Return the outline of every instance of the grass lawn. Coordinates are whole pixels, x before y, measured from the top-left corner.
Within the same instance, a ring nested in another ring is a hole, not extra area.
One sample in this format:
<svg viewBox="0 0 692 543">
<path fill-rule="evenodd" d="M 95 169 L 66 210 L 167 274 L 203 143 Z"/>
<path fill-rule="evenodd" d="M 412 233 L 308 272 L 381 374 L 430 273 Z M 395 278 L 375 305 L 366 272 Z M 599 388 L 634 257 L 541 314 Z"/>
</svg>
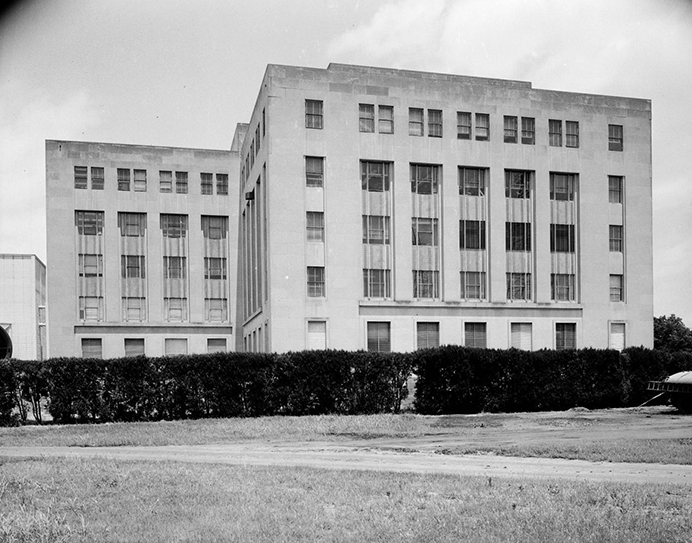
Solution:
<svg viewBox="0 0 692 543">
<path fill-rule="evenodd" d="M 65 458 L 59 459 L 0 461 L 0 542 L 114 542 L 241 541 L 245 542 L 346 541 L 532 542 L 581 542 L 666 543 L 690 541 L 692 530 L 692 494 L 689 486 L 665 485 L 613 484 L 507 478 L 469 477 L 266 467 L 246 467 Z"/>
</svg>

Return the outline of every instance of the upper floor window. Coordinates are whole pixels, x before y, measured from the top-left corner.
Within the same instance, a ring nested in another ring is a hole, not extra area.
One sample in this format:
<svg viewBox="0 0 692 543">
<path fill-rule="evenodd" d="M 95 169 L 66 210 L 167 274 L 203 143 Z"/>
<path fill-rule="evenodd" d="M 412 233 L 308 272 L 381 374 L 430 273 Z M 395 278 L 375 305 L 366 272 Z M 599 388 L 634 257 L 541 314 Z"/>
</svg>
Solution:
<svg viewBox="0 0 692 543">
<path fill-rule="evenodd" d="M 380 105 L 379 108 L 378 131 L 383 134 L 394 134 L 394 125 L 393 106 Z"/>
<path fill-rule="evenodd" d="M 457 112 L 457 139 L 471 139 L 472 125 L 470 112 Z"/>
<path fill-rule="evenodd" d="M 306 212 L 306 229 L 307 241 L 324 242 L 324 212 Z"/>
<path fill-rule="evenodd" d="M 504 116 L 504 143 L 518 143 L 518 120 L 516 116 Z"/>
<path fill-rule="evenodd" d="M 562 201 L 573 201 L 575 196 L 576 186 L 576 176 L 573 174 L 550 173 L 550 196 L 551 200 Z"/>
<path fill-rule="evenodd" d="M 609 202 L 621 204 L 623 201 L 623 177 L 619 176 L 608 176 L 609 186 Z"/>
<path fill-rule="evenodd" d="M 476 116 L 476 132 L 475 139 L 479 141 L 485 141 L 489 140 L 490 132 L 489 114 L 477 113 Z"/>
<path fill-rule="evenodd" d="M 217 187 L 217 194 L 222 195 L 228 194 L 228 174 L 224 174 L 216 173 Z"/>
<path fill-rule="evenodd" d="M 325 274 L 324 276 L 325 268 L 323 267 L 307 267 L 307 293 L 309 297 L 325 297 Z"/>
<path fill-rule="evenodd" d="M 438 225 L 438 219 L 414 217 L 412 219 L 412 244 L 418 246 L 439 246 Z"/>
<path fill-rule="evenodd" d="M 368 298 L 389 298 L 391 294 L 391 274 L 390 270 L 384 269 L 363 269 L 364 291 L 364 296 Z"/>
<path fill-rule="evenodd" d="M 460 244 L 460 249 L 467 250 L 482 250 L 486 248 L 486 236 L 485 232 L 486 228 L 486 223 L 482 220 L 460 220 L 460 230 L 459 234 Z"/>
<path fill-rule="evenodd" d="M 79 235 L 102 235 L 103 231 L 104 215 L 104 211 L 75 211 L 75 221 Z"/>
<path fill-rule="evenodd" d="M 324 157 L 305 157 L 306 186 L 311 187 L 322 187 L 324 179 Z"/>
<path fill-rule="evenodd" d="M 622 225 L 609 225 L 609 248 L 610 252 L 623 252 L 623 229 Z"/>
<path fill-rule="evenodd" d="M 420 108 L 409 108 L 409 135 L 414 136 L 424 136 L 424 110 Z"/>
<path fill-rule="evenodd" d="M 315 129 L 323 129 L 323 101 L 319 100 L 305 100 L 305 124 L 306 128 Z"/>
<path fill-rule="evenodd" d="M 366 132 L 373 133 L 375 130 L 375 114 L 374 105 L 370 104 L 359 104 L 359 128 L 360 132 Z"/>
<path fill-rule="evenodd" d="M 556 224 L 554 223 L 550 225 L 550 246 L 551 252 L 566 252 L 571 253 L 575 252 L 575 229 L 573 224 Z"/>
<path fill-rule="evenodd" d="M 506 295 L 508 300 L 527 301 L 532 299 L 531 273 L 506 273 Z M 514 323 L 512 323 L 512 327 L 514 327 Z"/>
<path fill-rule="evenodd" d="M 79 277 L 103 277 L 103 256 L 100 254 L 79 254 Z"/>
<path fill-rule="evenodd" d="M 363 243 L 370 244 L 390 244 L 389 223 L 389 216 L 373 215 L 363 215 L 362 219 L 363 231 Z"/>
<path fill-rule="evenodd" d="M 205 279 L 210 279 L 221 280 L 227 278 L 226 262 L 226 258 L 220 257 L 204 257 L 205 275 Z"/>
<path fill-rule="evenodd" d="M 413 270 L 413 285 L 414 289 L 413 296 L 415 298 L 426 298 L 433 299 L 439 297 L 439 272 L 432 270 Z"/>
<path fill-rule="evenodd" d="M 522 128 L 522 144 L 535 145 L 535 118 L 523 117 L 521 118 Z"/>
<path fill-rule="evenodd" d="M 411 191 L 416 194 L 438 194 L 439 166 L 433 165 L 411 164 Z"/>
<path fill-rule="evenodd" d="M 176 181 L 176 193 L 181 194 L 188 194 L 188 172 L 181 172 L 175 171 Z"/>
<path fill-rule="evenodd" d="M 549 146 L 562 146 L 562 120 L 549 120 Z"/>
<path fill-rule="evenodd" d="M 507 170 L 505 172 L 505 192 L 507 198 L 531 198 L 531 184 L 532 172 L 527 171 Z"/>
<path fill-rule="evenodd" d="M 477 168 L 459 167 L 459 194 L 469 196 L 485 196 L 485 169 Z"/>
<path fill-rule="evenodd" d="M 428 125 L 429 137 L 442 137 L 443 133 L 443 120 L 442 111 L 440 110 L 428 109 Z"/>
<path fill-rule="evenodd" d="M 361 161 L 361 171 L 362 189 L 371 192 L 385 192 L 390 190 L 390 181 L 389 168 L 390 164 L 385 162 L 377 162 Z"/>
<path fill-rule="evenodd" d="M 92 189 L 97 190 L 104 190 L 104 167 L 91 167 L 91 173 Z"/>
<path fill-rule="evenodd" d="M 623 151 L 623 125 L 614 125 L 608 124 L 608 131 L 609 145 L 608 149 L 612 151 Z"/>
<path fill-rule="evenodd" d="M 135 169 L 133 173 L 134 173 L 134 192 L 146 192 L 147 188 L 147 170 Z"/>
<path fill-rule="evenodd" d="M 209 173 L 200 173 L 201 183 L 201 195 L 213 195 L 213 174 Z"/>
<path fill-rule="evenodd" d="M 228 218 L 224 216 L 210 216 L 202 215 L 201 220 L 201 225 L 204 239 L 224 239 L 227 237 L 228 227 Z"/>
<path fill-rule="evenodd" d="M 130 191 L 130 169 L 123 169 L 117 168 L 118 191 Z"/>
<path fill-rule="evenodd" d="M 506 222 L 506 251 L 531 251 L 531 223 L 525 222 Z"/>
<path fill-rule="evenodd" d="M 146 233 L 146 213 L 136 213 L 122 212 L 118 214 L 118 221 L 121 236 L 130 237 L 143 237 Z"/>
<path fill-rule="evenodd" d="M 174 256 L 164 256 L 164 278 L 169 279 L 184 279 L 186 276 L 186 257 Z"/>
<path fill-rule="evenodd" d="M 575 301 L 575 274 L 551 274 L 551 299 L 555 301 Z"/>
<path fill-rule="evenodd" d="M 121 255 L 121 274 L 122 278 L 145 278 L 145 256 L 141 255 Z"/>
<path fill-rule="evenodd" d="M 565 125 L 566 129 L 566 147 L 579 148 L 579 123 L 575 121 L 566 121 Z"/>
<path fill-rule="evenodd" d="M 160 192 L 165 193 L 172 193 L 172 171 L 159 171 L 160 181 Z"/>
<path fill-rule="evenodd" d="M 87 166 L 74 166 L 74 189 L 87 189 Z"/>
<path fill-rule="evenodd" d="M 160 225 L 164 237 L 173 238 L 185 238 L 186 236 L 188 225 L 188 219 L 187 215 L 173 214 L 161 214 L 160 219 Z"/>
<path fill-rule="evenodd" d="M 610 301 L 618 302 L 624 300 L 623 291 L 623 275 L 619 274 L 610 275 Z"/>
</svg>

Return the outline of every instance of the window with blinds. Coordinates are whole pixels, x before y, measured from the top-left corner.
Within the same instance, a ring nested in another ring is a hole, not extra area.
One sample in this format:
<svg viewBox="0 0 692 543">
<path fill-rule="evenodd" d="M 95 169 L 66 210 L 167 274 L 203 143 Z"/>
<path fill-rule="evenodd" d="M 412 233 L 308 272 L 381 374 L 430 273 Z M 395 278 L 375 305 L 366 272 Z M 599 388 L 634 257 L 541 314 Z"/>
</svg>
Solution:
<svg viewBox="0 0 692 543">
<path fill-rule="evenodd" d="M 134 192 L 146 192 L 147 188 L 147 171 L 145 170 L 136 169 L 133 171 L 134 179 Z"/>
<path fill-rule="evenodd" d="M 382 134 L 394 134 L 394 127 L 393 106 L 379 105 L 378 132 Z"/>
<path fill-rule="evenodd" d="M 117 173 L 118 191 L 130 191 L 130 169 L 123 169 L 117 168 Z"/>
<path fill-rule="evenodd" d="M 359 132 L 374 133 L 375 129 L 375 112 L 374 105 L 370 104 L 359 104 Z"/>
<path fill-rule="evenodd" d="M 443 114 L 441 110 L 428 109 L 428 137 L 443 137 Z"/>
<path fill-rule="evenodd" d="M 522 144 L 535 145 L 535 118 L 521 117 L 522 133 Z"/>
<path fill-rule="evenodd" d="M 504 116 L 504 143 L 518 143 L 518 118 L 515 116 Z"/>
<path fill-rule="evenodd" d="M 510 347 L 523 350 L 532 350 L 532 323 L 511 323 L 511 332 Z"/>
<path fill-rule="evenodd" d="M 227 342 L 226 338 L 207 338 L 207 353 L 215 353 L 219 352 L 222 353 L 227 352 Z"/>
<path fill-rule="evenodd" d="M 487 326 L 485 322 L 466 322 L 464 325 L 464 342 L 465 346 L 475 348 L 487 348 Z"/>
<path fill-rule="evenodd" d="M 424 110 L 420 108 L 409 108 L 409 136 L 424 136 Z"/>
<path fill-rule="evenodd" d="M 173 238 L 185 238 L 187 233 L 188 225 L 188 215 L 170 214 L 160 214 L 160 226 L 164 237 Z"/>
<path fill-rule="evenodd" d="M 324 350 L 327 348 L 326 339 L 326 321 L 307 321 L 307 349 L 312 350 Z"/>
<path fill-rule="evenodd" d="M 145 342 L 144 338 L 124 338 L 124 349 L 126 357 L 143 356 L 145 355 Z"/>
<path fill-rule="evenodd" d="M 610 323 L 609 344 L 609 348 L 615 350 L 622 351 L 625 347 L 625 337 L 626 327 L 625 323 Z"/>
<path fill-rule="evenodd" d="M 324 179 L 324 157 L 312 157 L 306 156 L 305 161 L 306 187 L 323 187 Z"/>
<path fill-rule="evenodd" d="M 576 349 L 576 323 L 556 323 L 555 328 L 555 342 L 556 350 Z"/>
<path fill-rule="evenodd" d="M 489 114 L 476 113 L 476 132 L 475 139 L 478 141 L 488 141 L 489 139 L 490 126 L 489 123 Z"/>
<path fill-rule="evenodd" d="M 74 189 L 87 189 L 88 184 L 87 179 L 87 166 L 74 166 Z"/>
<path fill-rule="evenodd" d="M 228 218 L 224 216 L 210 216 L 202 215 L 201 220 L 201 225 L 204 239 L 224 239 L 227 237 L 228 227 Z"/>
<path fill-rule="evenodd" d="M 75 224 L 79 235 L 103 235 L 104 211 L 75 211 Z"/>
<path fill-rule="evenodd" d="M 457 112 L 457 139 L 471 139 L 472 128 L 471 117 L 471 112 Z"/>
<path fill-rule="evenodd" d="M 81 338 L 82 356 L 84 358 L 89 358 L 102 359 L 102 338 Z"/>
<path fill-rule="evenodd" d="M 367 350 L 374 352 L 391 352 L 391 343 L 390 322 L 367 322 Z"/>
<path fill-rule="evenodd" d="M 172 171 L 159 171 L 160 189 L 160 193 L 172 193 Z"/>
<path fill-rule="evenodd" d="M 440 346 L 439 337 L 439 322 L 417 322 L 417 342 L 416 344 L 418 349 L 436 348 Z"/>
<path fill-rule="evenodd" d="M 562 120 L 549 120 L 549 146 L 562 146 Z"/>
<path fill-rule="evenodd" d="M 201 195 L 213 195 L 213 173 L 200 173 L 201 189 Z"/>
<path fill-rule="evenodd" d="M 187 338 L 164 338 L 164 354 L 167 356 L 183 355 L 187 354 L 188 350 L 188 342 Z"/>
</svg>

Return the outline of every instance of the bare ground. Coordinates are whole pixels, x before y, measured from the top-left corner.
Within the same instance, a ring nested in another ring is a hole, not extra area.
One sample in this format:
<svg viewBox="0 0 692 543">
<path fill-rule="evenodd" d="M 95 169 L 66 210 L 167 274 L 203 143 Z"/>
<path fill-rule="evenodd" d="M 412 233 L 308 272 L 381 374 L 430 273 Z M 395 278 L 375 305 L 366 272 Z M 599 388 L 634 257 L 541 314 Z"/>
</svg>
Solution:
<svg viewBox="0 0 692 543">
<path fill-rule="evenodd" d="M 679 415 L 673 408 L 658 407 L 590 411 L 578 409 L 564 412 L 466 415 L 439 417 L 432 432 L 416 437 L 357 439 L 344 436 L 317 441 L 286 441 L 256 440 L 227 444 L 186 446 L 132 447 L 0 447 L 0 457 L 104 457 L 126 460 L 174 461 L 239 465 L 271 465 L 328 469 L 365 470 L 468 475 L 528 477 L 647 483 L 670 483 L 692 485 L 692 465 L 640 463 L 593 462 L 555 458 L 530 458 L 499 456 L 494 454 L 458 454 L 472 445 L 557 445 L 587 443 L 605 443 L 626 439 L 692 439 L 692 417 Z"/>
</svg>

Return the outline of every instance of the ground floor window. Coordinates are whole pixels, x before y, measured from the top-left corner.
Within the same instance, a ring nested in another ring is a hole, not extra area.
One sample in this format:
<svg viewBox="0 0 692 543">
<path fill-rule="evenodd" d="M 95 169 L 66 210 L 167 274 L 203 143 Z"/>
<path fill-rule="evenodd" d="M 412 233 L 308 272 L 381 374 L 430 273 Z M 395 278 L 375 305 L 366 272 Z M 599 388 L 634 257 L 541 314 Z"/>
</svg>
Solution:
<svg viewBox="0 0 692 543">
<path fill-rule="evenodd" d="M 145 355 L 145 342 L 144 338 L 124 338 L 124 343 L 125 357 L 141 356 Z"/>
<path fill-rule="evenodd" d="M 511 340 L 510 347 L 523 350 L 532 350 L 532 323 L 511 323 Z"/>
<path fill-rule="evenodd" d="M 223 352 L 227 352 L 227 342 L 226 338 L 207 338 L 207 352 L 210 353 Z"/>
<path fill-rule="evenodd" d="M 323 350 L 327 348 L 326 343 L 326 321 L 308 321 L 307 326 L 307 349 L 312 350 Z"/>
<path fill-rule="evenodd" d="M 377 352 L 391 352 L 391 339 L 390 322 L 367 322 L 367 350 Z"/>
<path fill-rule="evenodd" d="M 439 322 L 417 322 L 417 349 L 434 348 L 439 347 L 440 344 L 439 339 Z"/>
<path fill-rule="evenodd" d="M 165 338 L 164 343 L 164 354 L 167 356 L 184 355 L 188 353 L 188 340 L 185 338 Z"/>
<path fill-rule="evenodd" d="M 81 342 L 82 352 L 82 358 L 92 358 L 101 359 L 103 358 L 102 349 L 102 338 L 82 338 Z"/>
<path fill-rule="evenodd" d="M 625 348 L 625 334 L 626 328 L 625 323 L 610 323 L 609 342 L 609 348 L 621 351 Z"/>
<path fill-rule="evenodd" d="M 487 336 L 486 323 L 482 322 L 466 322 L 464 325 L 464 343 L 466 347 L 481 348 L 487 348 Z"/>
<path fill-rule="evenodd" d="M 557 350 L 576 349 L 576 323 L 557 323 L 555 329 L 555 345 Z"/>
</svg>

